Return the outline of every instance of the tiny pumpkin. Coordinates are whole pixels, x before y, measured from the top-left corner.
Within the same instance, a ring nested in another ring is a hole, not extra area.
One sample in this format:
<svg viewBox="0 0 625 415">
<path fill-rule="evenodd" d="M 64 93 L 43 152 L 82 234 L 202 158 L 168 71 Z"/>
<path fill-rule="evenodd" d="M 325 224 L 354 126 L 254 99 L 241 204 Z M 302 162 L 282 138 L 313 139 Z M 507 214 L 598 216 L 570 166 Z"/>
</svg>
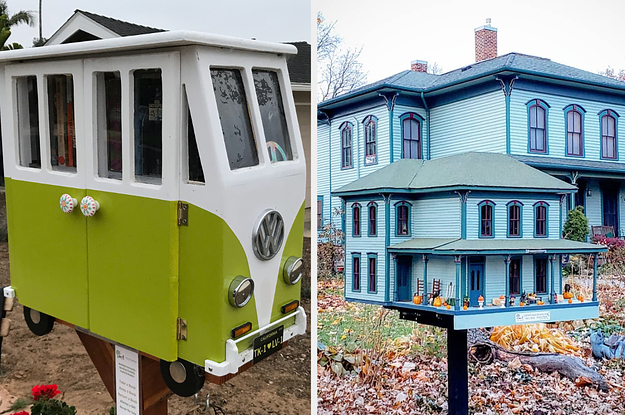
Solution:
<svg viewBox="0 0 625 415">
<path fill-rule="evenodd" d="M 413 300 L 414 304 L 419 305 L 422 303 L 422 296 L 420 295 L 415 294 L 413 297 Z"/>
<path fill-rule="evenodd" d="M 525 304 L 524 302 L 520 302 L 520 304 L 518 304 L 522 307 L 526 305 Z"/>
<path fill-rule="evenodd" d="M 463 307 L 464 310 L 467 310 L 468 308 L 467 304 L 466 306 L 465 304 Z"/>
<path fill-rule="evenodd" d="M 563 298 L 566 299 L 572 299 L 573 297 L 573 293 L 569 291 L 565 291 L 563 294 Z"/>
<path fill-rule="evenodd" d="M 448 310 L 452 307 L 451 306 L 447 304 L 446 307 Z"/>
<path fill-rule="evenodd" d="M 568 303 L 572 303 L 573 301 L 570 297 L 568 300 Z"/>
<path fill-rule="evenodd" d="M 438 307 L 440 307 L 442 304 L 441 298 L 440 297 L 436 297 L 433 301 L 433 306 Z"/>
</svg>

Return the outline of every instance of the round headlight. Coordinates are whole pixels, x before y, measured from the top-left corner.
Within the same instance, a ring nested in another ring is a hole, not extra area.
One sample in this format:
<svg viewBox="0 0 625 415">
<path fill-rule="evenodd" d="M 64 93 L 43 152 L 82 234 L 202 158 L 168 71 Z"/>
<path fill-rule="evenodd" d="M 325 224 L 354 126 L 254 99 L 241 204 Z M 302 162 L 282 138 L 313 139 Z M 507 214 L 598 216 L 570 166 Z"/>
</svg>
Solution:
<svg viewBox="0 0 625 415">
<path fill-rule="evenodd" d="M 286 283 L 292 285 L 296 284 L 301 278 L 304 270 L 304 264 L 302 259 L 297 257 L 291 256 L 293 257 L 289 257 L 285 263 L 283 271 L 283 278 Z"/>
<path fill-rule="evenodd" d="M 251 298 L 254 290 L 254 283 L 252 279 L 241 276 L 237 276 L 231 283 L 229 289 L 229 301 L 232 306 L 240 308 L 247 304 Z"/>
</svg>

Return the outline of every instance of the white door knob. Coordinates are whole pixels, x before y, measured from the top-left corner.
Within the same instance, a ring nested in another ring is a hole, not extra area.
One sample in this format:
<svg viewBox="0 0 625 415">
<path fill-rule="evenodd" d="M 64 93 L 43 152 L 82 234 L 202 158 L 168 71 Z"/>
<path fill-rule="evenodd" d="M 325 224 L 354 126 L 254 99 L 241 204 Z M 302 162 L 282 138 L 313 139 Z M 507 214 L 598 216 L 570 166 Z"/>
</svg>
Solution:
<svg viewBox="0 0 625 415">
<path fill-rule="evenodd" d="M 61 210 L 65 213 L 71 213 L 78 203 L 76 198 L 72 198 L 69 194 L 63 194 L 60 198 L 60 206 Z"/>
<path fill-rule="evenodd" d="M 99 210 L 100 206 L 98 202 L 94 200 L 91 196 L 86 196 L 81 200 L 80 205 L 81 212 L 87 217 L 91 217 L 92 216 Z"/>
</svg>

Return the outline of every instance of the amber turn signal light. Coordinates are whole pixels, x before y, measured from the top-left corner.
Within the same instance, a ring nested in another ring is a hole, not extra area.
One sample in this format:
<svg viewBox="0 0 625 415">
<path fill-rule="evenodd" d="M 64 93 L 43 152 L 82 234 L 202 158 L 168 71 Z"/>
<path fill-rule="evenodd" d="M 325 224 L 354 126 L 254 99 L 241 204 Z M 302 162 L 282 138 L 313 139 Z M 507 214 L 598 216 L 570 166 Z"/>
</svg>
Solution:
<svg viewBox="0 0 625 415">
<path fill-rule="evenodd" d="M 235 328 L 231 330 L 231 337 L 234 338 L 240 337 L 242 335 L 250 331 L 252 327 L 252 323 L 248 322 Z"/>
<path fill-rule="evenodd" d="M 282 313 L 285 314 L 290 312 L 298 308 L 299 306 L 299 301 L 297 300 L 295 300 L 282 306 L 281 309 Z"/>
</svg>

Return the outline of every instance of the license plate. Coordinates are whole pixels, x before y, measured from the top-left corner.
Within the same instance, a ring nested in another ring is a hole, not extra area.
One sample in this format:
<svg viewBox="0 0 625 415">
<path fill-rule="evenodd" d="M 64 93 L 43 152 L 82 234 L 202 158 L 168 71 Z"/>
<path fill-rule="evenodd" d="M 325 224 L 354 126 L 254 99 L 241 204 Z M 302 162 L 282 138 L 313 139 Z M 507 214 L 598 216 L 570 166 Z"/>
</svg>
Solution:
<svg viewBox="0 0 625 415">
<path fill-rule="evenodd" d="M 282 348 L 283 340 L 283 326 L 280 326 L 254 339 L 253 346 L 254 355 L 253 362 L 255 364 L 265 358 Z"/>
</svg>

